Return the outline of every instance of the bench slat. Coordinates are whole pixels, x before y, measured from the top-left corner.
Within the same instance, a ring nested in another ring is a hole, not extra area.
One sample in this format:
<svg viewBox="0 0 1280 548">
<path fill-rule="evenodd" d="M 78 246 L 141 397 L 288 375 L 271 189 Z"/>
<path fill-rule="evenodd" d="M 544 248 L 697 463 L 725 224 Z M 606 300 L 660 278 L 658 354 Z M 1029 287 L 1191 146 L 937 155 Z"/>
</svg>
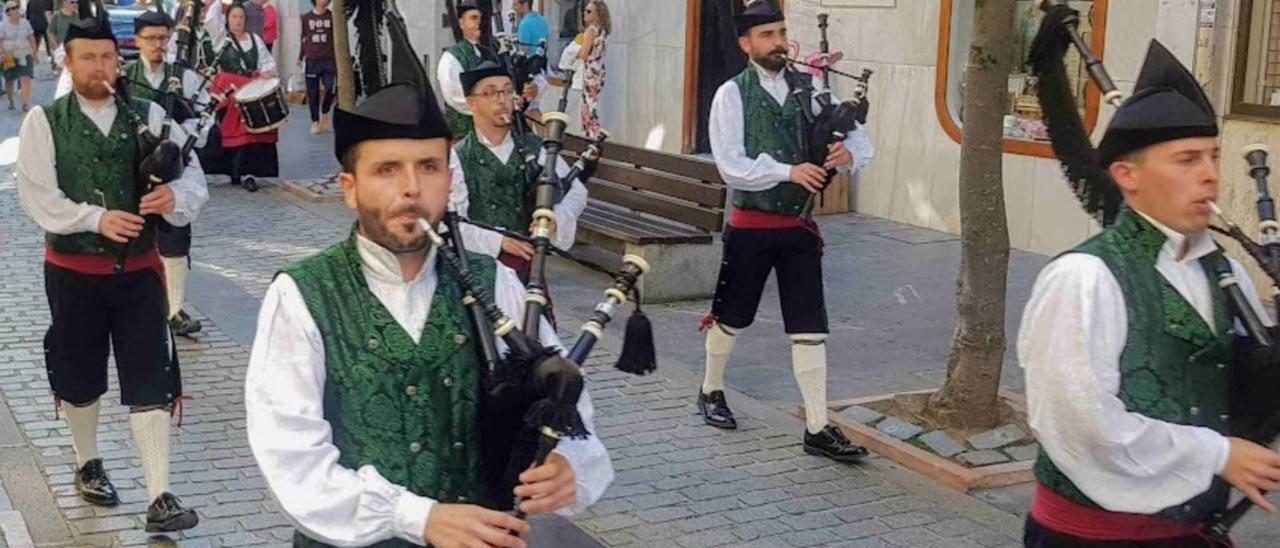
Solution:
<svg viewBox="0 0 1280 548">
<path fill-rule="evenodd" d="M 645 212 L 710 231 L 720 231 L 723 220 L 723 213 L 669 199 L 657 194 L 638 191 L 609 182 L 593 178 L 587 185 L 589 195 L 597 199 Z"/>
<path fill-rule="evenodd" d="M 698 180 L 722 185 L 723 181 L 714 163 L 703 159 L 666 153 L 610 142 L 605 142 L 602 158 L 612 161 L 643 166 L 670 173 Z M 585 149 L 589 141 L 579 136 L 566 134 L 565 139 L 565 149 L 577 153 Z"/>
<path fill-rule="evenodd" d="M 642 214 L 600 201 L 590 201 L 584 215 L 588 213 L 595 219 L 605 222 L 616 223 L 628 230 L 640 234 L 650 234 L 663 237 L 672 236 L 684 236 L 700 234 L 707 232 L 698 228 L 674 223 L 667 220 Z"/>
<path fill-rule="evenodd" d="M 655 171 L 644 170 L 625 164 L 617 163 L 602 159 L 598 165 L 595 177 L 624 185 L 660 193 L 714 208 L 720 208 L 724 205 L 727 192 L 724 186 L 710 184 L 676 175 L 670 175 Z"/>
<path fill-rule="evenodd" d="M 659 244 L 709 243 L 713 241 L 709 233 L 689 231 L 684 233 L 669 232 L 663 235 L 652 231 L 637 230 L 635 223 L 640 220 L 637 214 L 631 213 L 632 217 L 623 217 L 606 210 L 594 209 L 590 204 L 579 220 L 579 227 L 601 234 L 614 239 L 638 245 Z"/>
</svg>

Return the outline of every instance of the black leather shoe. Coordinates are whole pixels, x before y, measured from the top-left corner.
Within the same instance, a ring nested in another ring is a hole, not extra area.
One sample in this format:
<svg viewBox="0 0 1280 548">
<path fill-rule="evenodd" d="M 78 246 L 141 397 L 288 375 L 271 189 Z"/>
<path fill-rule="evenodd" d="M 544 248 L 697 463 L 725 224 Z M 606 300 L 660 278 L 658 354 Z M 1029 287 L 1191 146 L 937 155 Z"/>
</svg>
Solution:
<svg viewBox="0 0 1280 548">
<path fill-rule="evenodd" d="M 148 507 L 145 531 L 150 533 L 161 532 L 171 532 L 185 530 L 195 527 L 200 521 L 194 509 L 184 508 L 178 498 L 170 493 L 164 492 Z"/>
<path fill-rule="evenodd" d="M 200 321 L 192 319 L 184 310 L 180 310 L 177 315 L 169 319 L 169 325 L 175 334 L 181 336 L 187 336 L 201 331 L 202 325 Z"/>
<path fill-rule="evenodd" d="M 117 492 L 108 477 L 103 466 L 102 459 L 98 458 L 89 461 L 75 473 L 75 485 L 78 495 L 84 500 L 95 505 L 109 507 L 117 506 L 120 502 Z"/>
<path fill-rule="evenodd" d="M 251 192 L 255 192 L 260 188 L 255 178 L 251 177 L 245 177 L 243 180 L 243 186 L 247 191 Z"/>
<path fill-rule="evenodd" d="M 803 449 L 806 454 L 824 456 L 839 462 L 857 462 L 868 455 L 868 451 L 863 447 L 854 444 L 836 427 L 829 425 L 817 434 L 811 434 L 805 430 Z"/>
<path fill-rule="evenodd" d="M 737 429 L 737 424 L 732 412 L 727 405 L 723 391 L 719 390 L 712 391 L 709 395 L 699 390 L 697 401 L 698 408 L 707 425 L 723 429 Z"/>
</svg>

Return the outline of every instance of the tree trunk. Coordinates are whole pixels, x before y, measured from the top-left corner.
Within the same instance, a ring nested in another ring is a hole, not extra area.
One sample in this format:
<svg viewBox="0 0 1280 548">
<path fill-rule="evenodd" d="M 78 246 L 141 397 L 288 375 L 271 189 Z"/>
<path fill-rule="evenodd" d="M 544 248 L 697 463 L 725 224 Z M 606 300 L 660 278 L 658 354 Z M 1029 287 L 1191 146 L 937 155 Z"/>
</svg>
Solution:
<svg viewBox="0 0 1280 548">
<path fill-rule="evenodd" d="M 354 108 L 355 98 L 355 80 L 351 56 L 345 5 L 349 0 L 333 0 L 330 10 L 332 18 L 337 78 L 337 107 L 350 111 Z"/>
<path fill-rule="evenodd" d="M 998 396 L 1005 345 L 1005 307 L 1009 243 L 1004 195 L 1002 183 L 1003 125 L 1012 52 L 1007 42 L 1012 28 L 1014 0 L 977 0 L 972 42 L 965 72 L 959 198 L 962 254 L 960 271 L 957 281 L 957 321 L 948 358 L 946 382 L 930 399 L 926 412 L 929 417 L 943 426 L 966 428 L 995 426 L 1000 419 Z"/>
</svg>

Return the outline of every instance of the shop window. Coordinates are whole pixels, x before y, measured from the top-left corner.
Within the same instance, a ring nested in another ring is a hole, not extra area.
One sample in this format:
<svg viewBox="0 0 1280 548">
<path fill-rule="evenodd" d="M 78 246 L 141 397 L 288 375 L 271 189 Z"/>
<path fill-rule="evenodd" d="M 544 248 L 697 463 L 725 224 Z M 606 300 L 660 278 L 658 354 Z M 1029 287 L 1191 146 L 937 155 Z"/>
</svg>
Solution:
<svg viewBox="0 0 1280 548">
<path fill-rule="evenodd" d="M 1014 24 L 1008 42 L 1013 51 L 1013 62 L 1008 82 L 1008 98 L 1004 127 L 1006 152 L 1047 157 L 1053 157 L 1036 94 L 1036 78 L 1030 74 L 1026 64 L 1029 46 L 1038 30 L 1043 14 L 1038 8 L 1040 0 L 1015 0 Z M 975 0 L 942 0 L 938 52 L 938 74 L 935 92 L 935 105 L 939 119 L 946 133 L 956 142 L 960 141 L 963 121 L 964 67 L 971 42 Z M 1088 79 L 1079 56 L 1073 48 L 1067 53 L 1066 64 L 1074 95 L 1087 129 L 1091 131 L 1097 120 L 1099 96 L 1096 88 Z M 1070 5 L 1081 13 L 1080 33 L 1090 43 L 1098 56 L 1103 57 L 1107 0 L 1071 0 Z"/>
<path fill-rule="evenodd" d="M 1280 119 L 1280 0 L 1241 0 L 1238 16 L 1238 34 L 1236 46 L 1236 60 L 1232 90 L 1232 114 Z"/>
</svg>

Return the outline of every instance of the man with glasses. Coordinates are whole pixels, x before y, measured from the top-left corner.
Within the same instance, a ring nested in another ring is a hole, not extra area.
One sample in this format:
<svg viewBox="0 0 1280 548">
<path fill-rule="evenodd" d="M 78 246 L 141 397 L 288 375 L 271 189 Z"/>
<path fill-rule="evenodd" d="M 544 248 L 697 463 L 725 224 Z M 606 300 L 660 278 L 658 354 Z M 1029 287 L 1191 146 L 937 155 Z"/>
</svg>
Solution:
<svg viewBox="0 0 1280 548">
<path fill-rule="evenodd" d="M 140 53 L 140 58 L 125 65 L 123 71 L 128 81 L 129 94 L 133 97 L 152 101 L 166 108 L 169 115 L 182 125 L 188 134 L 196 134 L 198 119 L 185 101 L 194 101 L 196 108 L 209 102 L 210 98 L 201 85 L 201 78 L 193 71 L 165 62 L 166 54 L 174 26 L 171 18 L 161 11 L 148 11 L 134 19 L 135 35 Z M 201 330 L 203 325 L 183 311 L 186 274 L 190 264 L 189 254 L 192 235 L 190 224 L 179 227 L 160 222 L 157 233 L 157 247 L 164 263 L 168 296 L 168 323 L 176 335 L 189 336 Z M 198 135 L 197 146 L 203 146 L 210 129 L 207 125 Z"/>
<path fill-rule="evenodd" d="M 534 180 L 527 176 L 527 165 L 523 155 L 515 153 L 518 138 L 524 151 L 541 150 L 542 140 L 531 133 L 520 136 L 511 134 L 511 121 L 514 109 L 512 80 L 504 67 L 492 61 L 484 61 L 475 68 L 460 74 L 468 108 L 474 113 L 474 128 L 457 143 L 450 161 L 454 180 L 449 203 L 461 215 L 491 225 L 522 232 L 532 224 Z M 534 248 L 526 242 L 507 237 L 495 232 L 463 226 L 463 234 L 470 251 L 496 257 L 526 281 Z M 554 208 L 553 244 L 560 249 L 569 249 L 574 241 L 577 220 L 585 208 L 587 200 L 586 187 L 576 179 L 570 189 Z M 565 176 L 570 168 L 566 162 L 558 162 L 559 176 Z M 545 150 L 538 157 L 539 165 L 545 161 Z"/>
</svg>

